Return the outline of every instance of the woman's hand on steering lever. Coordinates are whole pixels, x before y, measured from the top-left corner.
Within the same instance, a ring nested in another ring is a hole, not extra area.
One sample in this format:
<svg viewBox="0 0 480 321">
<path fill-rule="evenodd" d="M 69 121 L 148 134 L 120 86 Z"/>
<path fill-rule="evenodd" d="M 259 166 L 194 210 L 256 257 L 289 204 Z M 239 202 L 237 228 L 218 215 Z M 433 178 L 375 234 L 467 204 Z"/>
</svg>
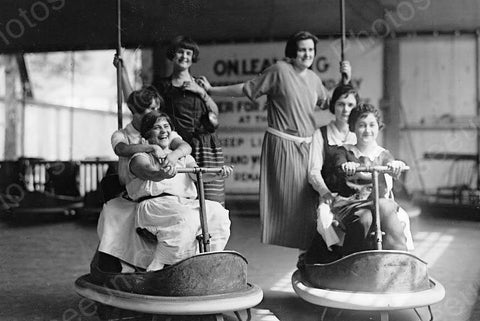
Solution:
<svg viewBox="0 0 480 321">
<path fill-rule="evenodd" d="M 167 156 L 163 158 L 162 162 L 162 166 L 166 167 L 169 166 L 173 168 L 174 168 L 176 164 L 178 161 L 178 157 L 173 153 L 169 153 L 165 155 Z"/>
<path fill-rule="evenodd" d="M 403 161 L 395 160 L 388 163 L 387 166 L 392 173 L 392 176 L 397 177 L 399 177 L 402 172 L 406 166 L 406 165 Z"/>
<path fill-rule="evenodd" d="M 166 179 L 174 177 L 177 173 L 176 168 L 177 167 L 169 165 L 161 164 L 160 172 L 162 172 L 164 178 L 166 178 Z"/>
<path fill-rule="evenodd" d="M 347 174 L 345 175 L 351 176 L 355 174 L 356 172 L 356 168 L 360 166 L 360 164 L 359 163 L 351 162 L 346 162 L 341 165 L 342 170 Z"/>
<path fill-rule="evenodd" d="M 339 193 L 333 193 L 329 191 L 320 196 L 320 202 L 322 202 L 328 205 L 331 205 L 333 202 L 335 198 L 338 194 Z"/>
<path fill-rule="evenodd" d="M 219 174 L 220 177 L 224 179 L 230 176 L 233 172 L 233 166 L 228 165 L 224 165 L 222 166 L 222 170 Z"/>
</svg>

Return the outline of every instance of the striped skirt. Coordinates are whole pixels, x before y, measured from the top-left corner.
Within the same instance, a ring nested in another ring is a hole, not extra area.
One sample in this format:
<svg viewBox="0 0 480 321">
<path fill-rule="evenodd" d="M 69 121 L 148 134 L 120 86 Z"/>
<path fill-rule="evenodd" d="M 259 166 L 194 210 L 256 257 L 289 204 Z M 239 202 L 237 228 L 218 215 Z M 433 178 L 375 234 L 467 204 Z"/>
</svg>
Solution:
<svg viewBox="0 0 480 321">
<path fill-rule="evenodd" d="M 224 164 L 224 159 L 223 152 L 216 134 L 204 134 L 193 138 L 191 143 L 192 147 L 192 155 L 200 167 L 222 167 Z M 224 179 L 220 180 L 217 180 L 206 182 L 204 184 L 205 199 L 218 202 L 224 205 L 225 203 L 225 194 Z"/>
<path fill-rule="evenodd" d="M 282 246 L 301 249 L 308 248 L 316 232 L 316 209 L 318 202 L 318 195 L 308 182 L 307 173 L 308 159 L 310 144 L 296 142 L 282 138 L 267 132 L 265 135 L 262 147 L 260 182 L 260 211 L 262 227 L 262 242 Z"/>
</svg>

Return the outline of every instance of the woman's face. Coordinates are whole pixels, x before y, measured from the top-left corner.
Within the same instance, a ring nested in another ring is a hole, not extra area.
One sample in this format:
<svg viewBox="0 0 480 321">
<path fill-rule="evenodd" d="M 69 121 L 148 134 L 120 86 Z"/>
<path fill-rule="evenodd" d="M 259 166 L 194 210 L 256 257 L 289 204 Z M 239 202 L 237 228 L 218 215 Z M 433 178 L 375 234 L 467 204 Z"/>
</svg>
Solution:
<svg viewBox="0 0 480 321">
<path fill-rule="evenodd" d="M 306 40 L 301 40 L 297 42 L 297 54 L 294 60 L 294 63 L 296 67 L 302 70 L 307 69 L 312 65 L 314 60 L 315 54 L 315 45 L 313 40 L 311 39 L 304 39 Z"/>
<path fill-rule="evenodd" d="M 159 117 L 152 128 L 149 132 L 149 136 L 148 141 L 151 144 L 156 144 L 164 149 L 168 147 L 170 143 L 169 137 L 172 130 L 170 125 L 168 121 L 163 117 Z"/>
<path fill-rule="evenodd" d="M 184 48 L 178 48 L 172 60 L 174 64 L 182 69 L 189 69 L 193 63 L 192 58 L 193 60 L 193 54 L 194 54 L 193 50 Z"/>
<path fill-rule="evenodd" d="M 348 123 L 348 119 L 352 109 L 356 106 L 357 102 L 355 97 L 354 94 L 347 94 L 349 95 L 344 95 L 339 98 L 335 103 L 335 116 L 336 120 L 346 123 Z"/>
<path fill-rule="evenodd" d="M 367 145 L 375 142 L 379 132 L 379 125 L 377 120 L 374 114 L 370 113 L 361 116 L 356 122 L 355 125 L 355 132 L 357 139 L 357 143 L 364 145 Z"/>
</svg>

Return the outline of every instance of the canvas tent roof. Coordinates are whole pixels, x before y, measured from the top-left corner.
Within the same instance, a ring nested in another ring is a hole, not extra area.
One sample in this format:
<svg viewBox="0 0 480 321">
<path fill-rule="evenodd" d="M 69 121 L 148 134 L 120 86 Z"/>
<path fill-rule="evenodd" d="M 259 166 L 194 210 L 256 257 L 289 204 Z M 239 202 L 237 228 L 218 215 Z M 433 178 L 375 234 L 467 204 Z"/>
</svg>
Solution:
<svg viewBox="0 0 480 321">
<path fill-rule="evenodd" d="M 200 43 L 279 39 L 286 39 L 293 31 L 308 30 L 320 36 L 339 36 L 339 0 L 121 0 L 122 14 L 122 45 L 130 47 L 145 46 L 165 41 L 179 34 L 189 35 Z M 2 0 L 0 4 L 0 52 L 27 52 L 115 48 L 117 39 L 116 0 Z M 450 1 L 446 0 L 346 0 L 347 33 L 354 36 L 370 34 L 383 36 L 394 32 L 433 32 L 474 31 L 480 27 L 480 4 L 475 0 Z"/>
</svg>

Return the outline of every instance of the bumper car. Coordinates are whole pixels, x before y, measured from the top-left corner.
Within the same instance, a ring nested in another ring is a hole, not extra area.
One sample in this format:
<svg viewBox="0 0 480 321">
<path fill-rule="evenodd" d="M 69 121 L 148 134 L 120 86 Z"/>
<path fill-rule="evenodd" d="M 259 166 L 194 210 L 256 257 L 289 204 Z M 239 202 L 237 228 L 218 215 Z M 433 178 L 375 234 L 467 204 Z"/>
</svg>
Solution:
<svg viewBox="0 0 480 321">
<path fill-rule="evenodd" d="M 69 216 L 75 215 L 76 211 L 83 206 L 83 199 L 80 195 L 77 184 L 79 168 L 79 164 L 75 162 L 55 162 L 34 158 L 20 158 L 15 161 L 4 161 L 0 162 L 0 217 L 4 217 L 10 219 L 14 219 L 22 217 L 34 218 L 41 215 L 47 214 L 63 214 Z"/>
<path fill-rule="evenodd" d="M 325 307 L 322 314 L 321 319 L 323 321 L 328 308 L 335 308 L 343 310 L 379 311 L 382 321 L 389 321 L 389 311 L 413 308 L 421 320 L 417 307 L 428 307 L 431 321 L 433 316 L 430 306 L 443 300 L 445 293 L 445 289 L 440 282 L 429 276 L 427 263 L 409 252 L 390 250 L 382 250 L 382 232 L 380 228 L 380 217 L 378 203 L 378 174 L 388 172 L 388 168 L 384 166 L 373 166 L 371 167 L 359 167 L 356 171 L 371 172 L 373 177 L 375 212 L 375 229 L 376 249 L 358 252 L 348 255 L 330 263 L 322 264 L 306 264 L 302 270 L 296 270 L 292 276 L 292 285 L 295 292 L 304 300 L 313 304 Z"/>
<path fill-rule="evenodd" d="M 257 286 L 247 282 L 247 261 L 242 255 L 234 251 L 221 251 L 211 252 L 209 246 L 209 236 L 206 216 L 202 174 L 218 172 L 220 168 L 197 168 L 178 169 L 177 173 L 195 173 L 197 177 L 200 206 L 200 220 L 202 228 L 202 234 L 198 237 L 200 253 L 157 271 L 124 273 L 111 273 L 103 282 L 99 282 L 92 274 L 83 275 L 76 280 L 74 287 L 78 295 L 97 302 L 97 313 L 101 320 L 130 320 L 134 319 L 149 320 L 158 320 L 163 317 L 168 320 L 175 319 L 181 316 L 193 316 L 197 319 L 204 320 L 223 320 L 222 313 L 233 311 L 238 319 L 242 321 L 240 311 L 246 310 L 247 320 L 251 319 L 250 309 L 260 303 L 263 298 L 263 291 Z"/>
</svg>

